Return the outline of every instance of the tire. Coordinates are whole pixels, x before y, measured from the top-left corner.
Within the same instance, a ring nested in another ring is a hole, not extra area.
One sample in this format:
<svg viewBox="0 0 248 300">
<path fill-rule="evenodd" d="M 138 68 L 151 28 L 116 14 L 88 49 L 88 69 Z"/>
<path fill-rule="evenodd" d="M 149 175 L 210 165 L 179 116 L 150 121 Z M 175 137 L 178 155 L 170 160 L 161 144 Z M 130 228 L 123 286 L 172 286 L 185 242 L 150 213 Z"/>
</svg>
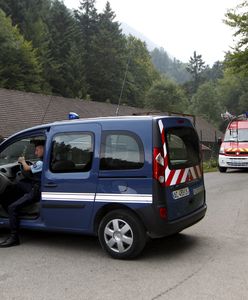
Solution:
<svg viewBox="0 0 248 300">
<path fill-rule="evenodd" d="M 222 167 L 218 166 L 219 172 L 224 173 L 228 170 L 227 169 L 226 167 Z"/>
<path fill-rule="evenodd" d="M 146 233 L 145 229 L 143 225 L 135 215 L 131 212 L 127 210 L 120 210 L 122 209 L 109 212 L 101 221 L 98 230 L 98 237 L 101 245 L 104 250 L 112 257 L 116 259 L 130 259 L 135 257 L 140 254 L 145 246 L 146 242 Z"/>
</svg>

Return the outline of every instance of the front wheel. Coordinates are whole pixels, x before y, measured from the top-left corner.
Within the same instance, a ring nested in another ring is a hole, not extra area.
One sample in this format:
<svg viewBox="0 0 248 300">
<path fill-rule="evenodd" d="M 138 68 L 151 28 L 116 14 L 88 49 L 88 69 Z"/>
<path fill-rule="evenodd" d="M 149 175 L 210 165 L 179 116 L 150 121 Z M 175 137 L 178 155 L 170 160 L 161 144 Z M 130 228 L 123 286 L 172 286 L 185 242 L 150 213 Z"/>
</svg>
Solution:
<svg viewBox="0 0 248 300">
<path fill-rule="evenodd" d="M 227 169 L 226 167 L 222 167 L 218 166 L 218 168 L 221 173 L 225 173 Z"/>
<path fill-rule="evenodd" d="M 98 230 L 98 235 L 100 243 L 102 247 L 108 254 L 114 258 L 121 259 L 130 259 L 136 257 L 142 251 L 145 246 L 146 242 L 146 233 L 143 225 L 140 221 L 132 212 L 125 210 L 115 210 L 110 212 L 104 217 L 100 223 Z"/>
</svg>

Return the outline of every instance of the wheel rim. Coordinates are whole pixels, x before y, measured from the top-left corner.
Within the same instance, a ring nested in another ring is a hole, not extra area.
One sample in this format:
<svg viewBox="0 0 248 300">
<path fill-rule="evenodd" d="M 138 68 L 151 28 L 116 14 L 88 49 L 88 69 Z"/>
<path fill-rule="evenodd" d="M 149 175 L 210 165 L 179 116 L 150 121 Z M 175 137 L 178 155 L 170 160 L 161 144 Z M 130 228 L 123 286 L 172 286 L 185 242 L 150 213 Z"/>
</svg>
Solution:
<svg viewBox="0 0 248 300">
<path fill-rule="evenodd" d="M 129 250 L 131 247 L 133 243 L 133 232 L 129 224 L 123 220 L 119 219 L 114 219 L 107 223 L 105 227 L 104 234 L 104 238 L 107 245 L 112 251 L 119 253 L 123 253 Z"/>
</svg>

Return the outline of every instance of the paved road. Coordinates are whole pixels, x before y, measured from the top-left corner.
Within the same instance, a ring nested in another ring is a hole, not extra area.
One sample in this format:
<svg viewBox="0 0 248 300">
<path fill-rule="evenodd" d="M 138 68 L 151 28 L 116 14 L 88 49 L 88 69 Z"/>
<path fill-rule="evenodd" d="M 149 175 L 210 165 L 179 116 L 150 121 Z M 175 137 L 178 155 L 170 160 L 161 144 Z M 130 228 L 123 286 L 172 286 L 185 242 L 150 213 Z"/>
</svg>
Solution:
<svg viewBox="0 0 248 300">
<path fill-rule="evenodd" d="M 31 232 L 22 232 L 22 246 L 5 249 L 0 249 L 0 299 L 36 300 L 65 299 L 75 300 L 86 299 L 185 299 L 248 299 L 248 172 L 230 172 L 226 174 L 209 173 L 205 175 L 205 179 L 207 191 L 208 209 L 207 215 L 203 221 L 174 237 L 155 240 L 148 244 L 143 254 L 139 259 L 132 261 L 118 261 L 107 257 L 101 249 L 96 238 Z"/>
</svg>

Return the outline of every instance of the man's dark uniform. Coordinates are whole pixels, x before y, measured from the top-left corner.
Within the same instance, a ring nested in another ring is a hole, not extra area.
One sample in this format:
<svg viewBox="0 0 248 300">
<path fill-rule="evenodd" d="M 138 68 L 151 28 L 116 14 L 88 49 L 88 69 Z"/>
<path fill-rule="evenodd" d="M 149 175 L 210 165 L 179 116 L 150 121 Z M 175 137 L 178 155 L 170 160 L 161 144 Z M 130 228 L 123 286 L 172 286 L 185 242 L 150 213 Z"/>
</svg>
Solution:
<svg viewBox="0 0 248 300">
<path fill-rule="evenodd" d="M 7 201 L 2 203 L 2 206 L 8 211 L 9 215 L 9 221 L 11 233 L 8 239 L 1 243 L 0 242 L 0 247 L 6 247 L 14 245 L 18 245 L 20 243 L 19 238 L 19 220 L 18 216 L 21 209 L 26 206 L 39 201 L 40 199 L 40 189 L 41 175 L 43 162 L 41 159 L 31 166 L 31 170 L 25 179 L 21 180 L 17 183 L 17 189 L 22 192 L 23 196 L 22 196 L 17 200 L 11 203 L 6 199 Z"/>
</svg>

